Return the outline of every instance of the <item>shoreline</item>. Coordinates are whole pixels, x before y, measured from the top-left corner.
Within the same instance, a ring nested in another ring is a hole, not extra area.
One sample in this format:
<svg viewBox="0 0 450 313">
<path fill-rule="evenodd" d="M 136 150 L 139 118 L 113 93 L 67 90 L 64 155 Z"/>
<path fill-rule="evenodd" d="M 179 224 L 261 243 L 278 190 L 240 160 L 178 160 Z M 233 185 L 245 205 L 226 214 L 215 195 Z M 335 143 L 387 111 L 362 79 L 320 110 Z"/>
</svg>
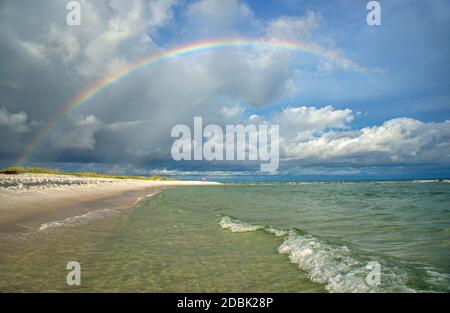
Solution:
<svg viewBox="0 0 450 313">
<path fill-rule="evenodd" d="M 111 179 L 67 176 L 50 174 L 16 174 L 14 175 L 0 175 L 0 232 L 23 232 L 39 229 L 40 225 L 53 221 L 72 217 L 92 211 L 107 208 L 123 208 L 136 206 L 140 198 L 144 198 L 157 188 L 164 187 L 197 186 L 220 185 L 220 183 L 195 181 L 156 181 L 129 179 Z"/>
</svg>

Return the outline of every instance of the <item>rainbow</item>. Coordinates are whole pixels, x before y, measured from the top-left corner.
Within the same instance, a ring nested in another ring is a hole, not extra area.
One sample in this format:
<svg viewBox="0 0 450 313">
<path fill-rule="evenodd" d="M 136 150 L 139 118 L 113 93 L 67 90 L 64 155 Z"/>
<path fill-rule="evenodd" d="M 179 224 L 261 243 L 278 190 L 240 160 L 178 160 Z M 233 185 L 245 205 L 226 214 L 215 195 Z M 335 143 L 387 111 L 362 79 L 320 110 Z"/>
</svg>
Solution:
<svg viewBox="0 0 450 313">
<path fill-rule="evenodd" d="M 355 65 L 350 61 L 334 51 L 326 50 L 317 45 L 308 43 L 298 42 L 276 39 L 259 39 L 237 38 L 228 38 L 226 39 L 220 39 L 194 42 L 168 49 L 145 57 L 135 62 L 129 64 L 109 75 L 95 82 L 84 89 L 75 97 L 70 101 L 61 107 L 61 109 L 54 114 L 54 118 L 48 122 L 46 126 L 41 128 L 32 139 L 25 147 L 14 164 L 15 166 L 19 166 L 30 156 L 34 149 L 50 131 L 64 116 L 73 111 L 94 97 L 115 82 L 123 78 L 144 67 L 172 58 L 203 51 L 214 49 L 236 47 L 265 47 L 291 50 L 320 56 L 344 65 L 344 67 L 351 67 Z"/>
</svg>

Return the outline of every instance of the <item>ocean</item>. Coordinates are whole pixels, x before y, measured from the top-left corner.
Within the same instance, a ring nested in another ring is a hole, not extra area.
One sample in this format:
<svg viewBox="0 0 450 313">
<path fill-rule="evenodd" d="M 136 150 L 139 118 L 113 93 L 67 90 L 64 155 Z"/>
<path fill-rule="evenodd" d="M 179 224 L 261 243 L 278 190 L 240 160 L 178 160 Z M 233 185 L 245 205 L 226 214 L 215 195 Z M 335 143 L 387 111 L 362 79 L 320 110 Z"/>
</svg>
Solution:
<svg viewBox="0 0 450 313">
<path fill-rule="evenodd" d="M 0 233 L 0 291 L 79 291 L 194 292 L 450 292 L 450 184 L 446 181 L 357 181 L 349 182 L 233 183 L 216 186 L 161 188 L 153 196 L 141 199 L 136 207 L 125 209 L 100 209 L 79 216 L 43 224 L 39 230 L 26 233 Z M 81 286 L 68 286 L 66 282 L 66 264 L 75 260 L 81 264 Z M 369 280 L 375 274 L 380 280 Z"/>
</svg>

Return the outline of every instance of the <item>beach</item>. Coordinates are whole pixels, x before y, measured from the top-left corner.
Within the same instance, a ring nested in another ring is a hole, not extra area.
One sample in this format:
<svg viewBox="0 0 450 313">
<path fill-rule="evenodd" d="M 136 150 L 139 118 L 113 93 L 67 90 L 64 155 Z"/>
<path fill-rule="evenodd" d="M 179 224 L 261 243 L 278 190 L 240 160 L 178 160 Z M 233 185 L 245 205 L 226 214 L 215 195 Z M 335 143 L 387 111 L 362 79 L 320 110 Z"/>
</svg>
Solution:
<svg viewBox="0 0 450 313">
<path fill-rule="evenodd" d="M 68 218 L 77 214 L 100 208 L 107 205 L 111 208 L 132 207 L 140 197 L 152 194 L 151 190 L 161 187 L 217 185 L 216 182 L 161 180 L 115 179 L 103 178 L 80 177 L 65 175 L 43 174 L 25 174 L 12 175 L 0 174 L 0 232 L 9 231 L 23 231 L 39 228 L 40 224 L 50 221 L 55 218 Z"/>
<path fill-rule="evenodd" d="M 71 292 L 371 292 L 448 292 L 450 287 L 449 223 L 447 206 L 450 196 L 448 181 L 400 181 L 245 183 L 216 184 L 211 182 L 145 181 L 127 181 L 79 179 L 50 177 L 52 182 L 45 181 L 45 185 L 27 183 L 23 179 L 29 176 L 42 181 L 45 176 L 24 175 L 22 179 L 22 187 L 3 187 L 1 195 L 11 203 L 16 199 L 20 214 L 15 214 L 2 202 L 1 208 L 4 220 L 0 233 L 0 292 L 30 291 Z M 69 286 L 66 282 L 66 264 L 74 260 L 81 264 L 81 286 Z M 366 279 L 376 267 L 380 272 L 380 283 L 369 284 Z"/>
</svg>

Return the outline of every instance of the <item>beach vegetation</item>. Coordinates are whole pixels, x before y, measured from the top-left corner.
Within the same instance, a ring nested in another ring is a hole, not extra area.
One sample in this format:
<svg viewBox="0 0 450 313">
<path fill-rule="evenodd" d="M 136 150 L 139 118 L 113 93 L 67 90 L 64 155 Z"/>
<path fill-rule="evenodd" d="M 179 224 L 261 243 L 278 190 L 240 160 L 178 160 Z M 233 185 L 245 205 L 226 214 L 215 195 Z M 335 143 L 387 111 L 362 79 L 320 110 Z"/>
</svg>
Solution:
<svg viewBox="0 0 450 313">
<path fill-rule="evenodd" d="M 91 172 L 70 172 L 54 169 L 49 168 L 29 167 L 9 167 L 0 169 L 0 174 L 10 174 L 8 175 L 17 174 L 23 174 L 27 173 L 34 174 L 43 174 L 66 175 L 82 177 L 100 178 L 121 179 L 127 179 L 148 180 L 157 181 L 174 180 L 176 179 L 157 176 L 141 176 L 119 175 L 114 175 L 101 173 Z"/>
</svg>

